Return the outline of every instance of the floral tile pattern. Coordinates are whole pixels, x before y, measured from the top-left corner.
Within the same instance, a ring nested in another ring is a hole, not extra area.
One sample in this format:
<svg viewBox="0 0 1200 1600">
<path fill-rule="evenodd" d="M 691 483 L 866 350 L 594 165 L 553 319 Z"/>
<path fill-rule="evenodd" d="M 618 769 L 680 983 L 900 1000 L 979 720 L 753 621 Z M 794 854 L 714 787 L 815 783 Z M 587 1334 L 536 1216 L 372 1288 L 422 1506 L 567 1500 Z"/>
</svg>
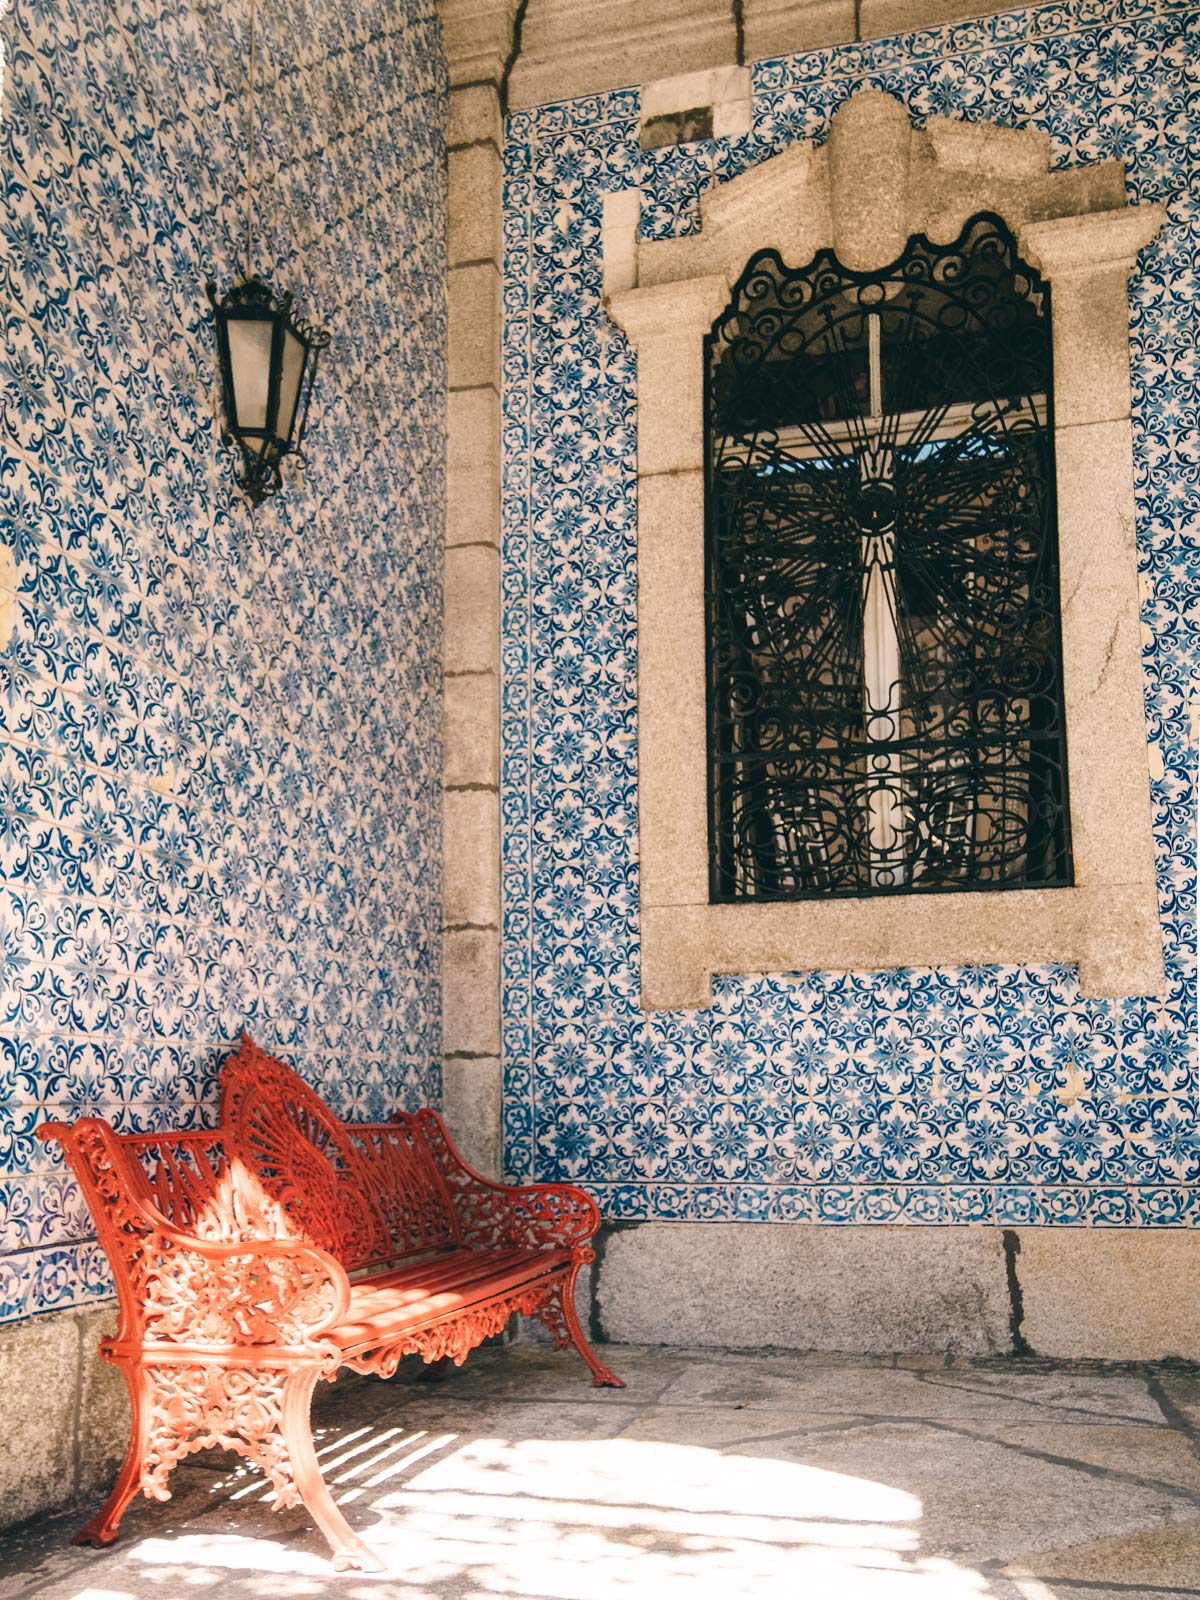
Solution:
<svg viewBox="0 0 1200 1600">
<path fill-rule="evenodd" d="M 636 89 L 543 107 L 509 118 L 506 213 L 504 703 L 506 1153 L 513 1175 L 585 1182 L 612 1217 L 870 1222 L 1200 1226 L 1196 1021 L 1196 688 L 1200 667 L 1200 366 L 1197 361 L 1200 200 L 1193 159 L 1200 140 L 1200 18 L 1161 0 L 1069 0 L 926 32 L 761 63 L 754 70 L 754 128 L 746 137 L 641 152 Z M 862 84 L 898 94 L 918 121 L 934 113 L 1047 129 L 1060 166 L 1124 157 L 1134 198 L 1170 202 L 1170 221 L 1130 286 L 1149 765 L 1169 991 L 1166 1001 L 1085 1001 L 1068 966 L 725 977 L 708 1012 L 643 1014 L 638 1007 L 636 743 L 636 360 L 601 308 L 600 213 L 605 192 L 641 185 L 644 235 L 660 238 L 696 229 L 701 191 L 803 138 L 822 138 L 835 106 Z"/>
<path fill-rule="evenodd" d="M 217 433 L 214 346 L 205 278 L 225 286 L 244 269 L 246 245 L 246 0 L 17 0 L 1 15 L 0 213 L 0 912 L 0 1319 L 81 1303 L 112 1291 L 74 1183 L 32 1133 L 43 1119 L 100 1113 L 127 1130 L 203 1122 L 215 1114 L 215 1067 L 242 1026 L 288 1054 L 342 1111 L 362 1116 L 437 1099 L 439 1070 L 440 570 L 444 388 L 444 70 L 433 2 L 258 0 L 255 268 L 334 334 L 314 395 L 308 465 L 251 517 Z"/>
</svg>

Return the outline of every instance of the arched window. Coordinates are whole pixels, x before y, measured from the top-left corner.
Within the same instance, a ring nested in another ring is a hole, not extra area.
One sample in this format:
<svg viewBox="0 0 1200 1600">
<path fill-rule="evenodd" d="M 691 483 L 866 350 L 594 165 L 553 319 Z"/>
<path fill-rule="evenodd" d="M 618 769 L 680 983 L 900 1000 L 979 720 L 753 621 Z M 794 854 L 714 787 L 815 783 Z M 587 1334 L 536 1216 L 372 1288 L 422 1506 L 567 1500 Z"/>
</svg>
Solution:
<svg viewBox="0 0 1200 1600">
<path fill-rule="evenodd" d="M 797 271 L 768 249 L 751 258 L 707 344 L 707 548 L 710 891 L 713 902 L 1067 886 L 1072 882 L 1059 618 L 1049 288 L 1018 256 L 1012 235 L 996 216 L 978 215 L 945 247 L 915 235 L 897 262 L 871 274 L 847 270 L 828 249 Z"/>
</svg>

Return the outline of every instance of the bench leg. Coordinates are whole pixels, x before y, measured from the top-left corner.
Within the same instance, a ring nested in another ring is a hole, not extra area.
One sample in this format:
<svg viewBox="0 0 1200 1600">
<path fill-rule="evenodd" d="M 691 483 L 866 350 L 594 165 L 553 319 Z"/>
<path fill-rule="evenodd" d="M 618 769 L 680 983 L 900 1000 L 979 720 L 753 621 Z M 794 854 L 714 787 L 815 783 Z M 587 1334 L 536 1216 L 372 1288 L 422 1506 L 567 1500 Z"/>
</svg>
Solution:
<svg viewBox="0 0 1200 1600">
<path fill-rule="evenodd" d="M 130 1392 L 131 1408 L 131 1436 L 126 1456 L 114 1487 L 106 1503 L 71 1539 L 74 1544 L 101 1547 L 111 1544 L 117 1537 L 122 1516 L 140 1487 L 148 1440 L 150 1407 L 147 1377 L 142 1369 L 121 1364 L 121 1369 Z"/>
<path fill-rule="evenodd" d="M 213 1446 L 236 1450 L 264 1470 L 276 1490 L 276 1505 L 291 1505 L 300 1499 L 332 1547 L 334 1569 L 383 1572 L 386 1566 L 350 1528 L 324 1482 L 312 1437 L 310 1404 L 321 1370 L 314 1367 L 269 1370 L 195 1362 L 146 1367 L 120 1363 L 131 1396 L 132 1428 L 128 1452 L 114 1488 L 103 1508 L 74 1537 L 73 1543 L 103 1546 L 115 1541 L 122 1515 L 139 1488 L 162 1501 L 171 1498 L 165 1482 L 172 1467 L 194 1448 Z"/>
<path fill-rule="evenodd" d="M 300 1370 L 288 1378 L 284 1388 L 282 1418 L 283 1434 L 297 1492 L 331 1547 L 335 1571 L 354 1569 L 369 1572 L 383 1572 L 387 1567 L 350 1528 L 332 1496 L 321 1472 L 312 1436 L 310 1405 L 318 1374 Z"/>
<path fill-rule="evenodd" d="M 546 1301 L 531 1314 L 548 1327 L 554 1337 L 556 1348 L 563 1348 L 569 1344 L 573 1345 L 592 1372 L 594 1386 L 625 1387 L 625 1383 L 599 1360 L 585 1336 L 577 1315 L 574 1296 L 575 1284 L 580 1268 L 577 1263 L 565 1279 L 560 1279 L 552 1288 Z"/>
</svg>

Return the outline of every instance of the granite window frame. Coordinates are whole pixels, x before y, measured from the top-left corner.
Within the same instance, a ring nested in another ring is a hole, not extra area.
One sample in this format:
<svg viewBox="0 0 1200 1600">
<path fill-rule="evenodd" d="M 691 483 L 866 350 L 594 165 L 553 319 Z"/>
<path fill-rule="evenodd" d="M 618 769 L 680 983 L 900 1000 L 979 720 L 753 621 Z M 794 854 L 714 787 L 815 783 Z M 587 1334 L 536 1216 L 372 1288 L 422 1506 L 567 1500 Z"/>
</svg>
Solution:
<svg viewBox="0 0 1200 1600">
<path fill-rule="evenodd" d="M 641 989 L 644 1009 L 696 1009 L 710 1004 L 713 974 L 864 970 L 975 964 L 1076 963 L 1083 996 L 1159 995 L 1164 985 L 1143 692 L 1130 410 L 1128 277 L 1165 219 L 1163 206 L 1127 204 L 1122 162 L 1054 172 L 1046 134 L 934 117 L 915 130 L 902 103 L 879 90 L 862 90 L 838 108 L 824 146 L 801 142 L 702 197 L 700 233 L 659 241 L 638 241 L 636 194 L 609 196 L 603 227 L 606 308 L 638 352 L 638 685 Z M 1050 282 L 1054 307 L 1055 437 L 1069 789 L 1075 880 L 1070 888 L 966 891 L 891 899 L 714 904 L 709 901 L 704 576 L 704 342 L 748 259 L 770 246 L 799 265 L 826 247 L 857 271 L 874 271 L 896 258 L 914 233 L 947 242 L 979 211 L 994 211 L 1012 229 L 1021 256 Z"/>
</svg>

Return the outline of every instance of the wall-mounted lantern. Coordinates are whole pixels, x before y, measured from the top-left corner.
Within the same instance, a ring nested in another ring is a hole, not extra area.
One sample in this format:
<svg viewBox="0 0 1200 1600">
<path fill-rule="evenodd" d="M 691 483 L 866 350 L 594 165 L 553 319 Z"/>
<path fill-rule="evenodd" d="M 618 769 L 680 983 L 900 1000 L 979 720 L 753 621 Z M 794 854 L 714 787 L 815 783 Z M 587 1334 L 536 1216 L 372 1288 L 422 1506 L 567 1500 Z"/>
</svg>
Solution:
<svg viewBox="0 0 1200 1600">
<path fill-rule="evenodd" d="M 238 283 L 220 300 L 213 282 L 206 286 L 215 313 L 217 342 L 227 433 L 239 445 L 244 460 L 240 483 L 255 506 L 276 493 L 281 486 L 280 462 L 285 455 L 301 451 L 319 351 L 329 344 L 329 335 L 297 320 L 292 313 L 292 294 L 275 295 L 255 276 Z"/>
<path fill-rule="evenodd" d="M 291 292 L 276 296 L 253 271 L 255 172 L 255 0 L 248 0 L 248 77 L 246 227 L 246 265 L 244 277 L 220 300 L 212 281 L 205 287 L 214 310 L 227 439 L 237 441 L 244 465 L 239 480 L 254 506 L 277 493 L 282 485 L 280 462 L 288 453 L 300 455 L 319 352 L 329 345 L 330 335 L 293 317 Z"/>
</svg>

